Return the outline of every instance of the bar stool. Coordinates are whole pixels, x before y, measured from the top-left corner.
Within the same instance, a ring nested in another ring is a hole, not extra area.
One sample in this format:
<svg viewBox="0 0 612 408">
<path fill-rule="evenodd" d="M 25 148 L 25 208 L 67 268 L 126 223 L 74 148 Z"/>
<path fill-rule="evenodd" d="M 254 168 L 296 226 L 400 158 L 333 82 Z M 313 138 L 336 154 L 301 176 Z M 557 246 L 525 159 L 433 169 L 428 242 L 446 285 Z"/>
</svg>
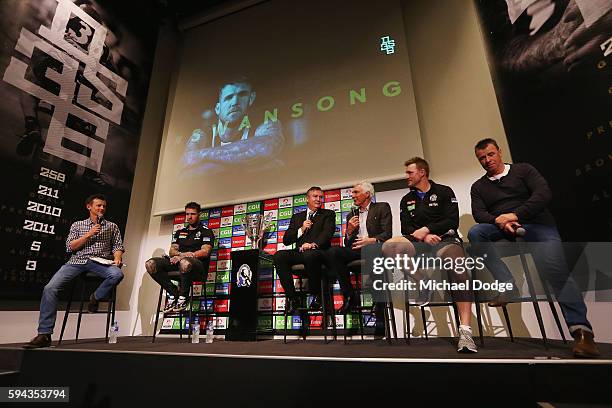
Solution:
<svg viewBox="0 0 612 408">
<path fill-rule="evenodd" d="M 86 299 L 90 299 L 85 294 L 87 284 L 94 284 L 98 285 L 104 280 L 91 272 L 85 272 L 78 276 L 73 282 L 64 316 L 58 345 L 62 344 L 63 337 L 69 314 L 76 312 L 70 310 L 74 296 L 75 288 L 80 284 L 81 288 L 80 305 L 78 312 L 78 317 L 76 330 L 75 343 L 78 342 L 79 335 L 83 312 L 83 306 Z M 97 314 L 103 313 L 107 315 L 106 322 L 106 329 L 105 338 L 107 342 L 111 318 L 114 323 L 115 319 L 116 293 L 116 287 L 113 287 L 111 291 L 108 299 L 100 299 L 99 301 L 108 301 L 108 306 L 106 311 L 98 311 Z"/>
<path fill-rule="evenodd" d="M 163 310 L 160 310 L 161 306 L 162 297 L 164 289 L 160 286 L 157 306 L 156 311 L 156 316 L 153 330 L 152 343 L 154 343 L 156 339 L 158 322 L 160 313 L 163 313 Z M 193 304 L 194 282 L 193 280 L 190 286 L 188 307 L 189 319 L 189 325 L 193 324 Z M 206 277 L 204 277 L 202 291 L 204 299 L 204 316 L 208 325 L 207 295 L 206 297 Z M 186 311 L 181 311 L 179 314 L 179 338 L 183 339 L 183 317 Z M 168 276 L 174 280 L 179 280 L 180 276 L 180 271 L 172 271 L 168 272 Z M 188 341 L 191 341 L 191 331 L 189 327 L 187 328 L 188 334 Z"/>
<path fill-rule="evenodd" d="M 355 276 L 356 284 L 353 289 L 355 294 L 359 300 L 359 306 L 350 308 L 349 310 L 356 310 L 359 314 L 359 333 L 363 341 L 364 337 L 364 332 L 363 311 L 368 310 L 371 312 L 375 312 L 376 306 L 376 301 L 371 308 L 364 307 L 361 300 L 361 296 L 363 292 L 363 281 L 362 268 L 365 262 L 363 259 L 358 259 L 348 263 L 347 266 L 348 270 Z M 397 331 L 393 303 L 388 288 L 387 290 L 387 295 L 388 301 L 384 302 L 383 309 L 383 316 L 385 336 L 390 345 L 392 342 L 392 337 L 397 340 Z M 345 329 L 344 332 L 344 342 L 347 343 L 347 337 L 346 320 L 347 312 L 343 316 Z M 369 319 L 364 323 L 367 325 L 371 319 L 372 313 Z M 361 285 L 359 282 L 361 276 Z"/>
<path fill-rule="evenodd" d="M 529 291 L 529 298 L 533 306 L 545 349 L 548 349 L 548 344 L 540 307 L 536 295 L 533 279 L 525 256 L 524 239 L 517 236 L 516 241 L 517 245 L 510 241 L 506 240 L 501 240 L 492 244 L 502 243 L 503 245 L 497 247 L 500 258 L 512 257 L 518 255 L 520 259 L 523 272 Z M 551 295 L 546 282 L 540 278 L 548 304 L 564 344 L 567 344 L 560 320 Z M 514 342 L 514 338 L 507 308 L 504 304 L 502 308 L 511 341 Z M 475 279 L 475 269 L 472 273 L 472 278 Z"/>
<path fill-rule="evenodd" d="M 331 301 L 332 308 L 333 336 L 334 340 L 336 340 L 335 316 L 333 310 L 333 297 L 328 298 L 325 289 L 328 285 L 326 274 L 323 272 L 320 284 L 321 285 L 322 315 L 322 330 L 324 334 L 324 340 L 327 345 L 328 330 L 327 319 L 328 315 L 327 310 L 328 301 Z M 305 323 L 308 318 L 308 324 L 311 310 L 309 305 L 296 309 L 300 313 L 302 337 L 304 341 L 306 338 L 306 327 Z M 300 282 L 300 288 L 303 289 L 302 278 L 305 268 L 305 264 L 296 264 L 291 267 L 293 275 L 297 275 Z M 284 314 L 284 319 L 283 342 L 287 344 L 287 328 L 288 312 L 289 306 L 286 299 Z M 329 293 L 330 297 L 332 295 L 332 291 L 330 287 Z M 325 267 L 323 264 L 322 266 L 323 270 Z"/>
<path fill-rule="evenodd" d="M 407 326 L 406 335 L 404 336 L 406 343 L 410 344 L 411 331 L 410 324 L 409 307 L 419 307 L 420 311 L 421 319 L 424 329 L 425 340 L 429 340 L 426 323 L 427 321 L 425 313 L 425 307 L 452 307 L 456 328 L 459 332 L 460 321 L 457 306 L 455 301 L 447 301 L 431 302 L 426 305 L 421 305 L 409 302 L 405 302 L 405 318 Z M 481 312 L 478 306 L 477 293 L 472 290 L 474 297 L 474 302 L 476 306 L 477 323 L 479 331 L 479 339 L 481 346 L 484 346 L 484 337 L 483 333 Z M 450 276 L 448 278 L 450 282 Z"/>
</svg>

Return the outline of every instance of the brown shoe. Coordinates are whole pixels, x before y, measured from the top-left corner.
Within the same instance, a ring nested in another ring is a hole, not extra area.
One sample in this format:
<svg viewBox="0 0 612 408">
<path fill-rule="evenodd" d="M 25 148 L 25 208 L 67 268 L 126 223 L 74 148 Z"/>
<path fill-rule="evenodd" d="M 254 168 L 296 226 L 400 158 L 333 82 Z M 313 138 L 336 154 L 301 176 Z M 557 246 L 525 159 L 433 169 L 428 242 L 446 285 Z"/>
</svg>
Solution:
<svg viewBox="0 0 612 408">
<path fill-rule="evenodd" d="M 90 297 L 87 309 L 89 313 L 95 313 L 97 312 L 99 307 L 99 304 L 98 299 L 97 301 L 93 292 Z"/>
<path fill-rule="evenodd" d="M 600 353 L 593 339 L 594 337 L 593 333 L 582 329 L 576 329 L 572 334 L 575 340 L 575 343 L 573 349 L 574 356 L 578 358 L 590 358 L 599 357 Z"/>
<path fill-rule="evenodd" d="M 51 345 L 51 335 L 49 334 L 39 334 L 28 343 L 22 346 L 25 349 L 32 349 L 48 347 Z"/>
</svg>

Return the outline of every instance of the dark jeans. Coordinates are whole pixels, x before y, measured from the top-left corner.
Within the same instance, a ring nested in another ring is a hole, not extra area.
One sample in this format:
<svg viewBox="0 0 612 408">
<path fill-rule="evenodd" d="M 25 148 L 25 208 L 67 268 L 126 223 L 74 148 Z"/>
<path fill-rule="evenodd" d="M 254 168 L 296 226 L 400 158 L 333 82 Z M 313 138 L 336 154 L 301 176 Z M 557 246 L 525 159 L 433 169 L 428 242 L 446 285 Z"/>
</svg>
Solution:
<svg viewBox="0 0 612 408">
<path fill-rule="evenodd" d="M 191 266 L 190 270 L 185 272 L 181 271 L 179 280 L 180 284 L 178 289 L 174 284 L 168 274 L 168 272 L 176 271 L 180 271 L 180 262 L 174 264 L 170 263 L 169 257 L 155 257 L 146 262 L 155 262 L 155 272 L 149 274 L 153 279 L 165 289 L 170 296 L 176 297 L 177 295 L 181 296 L 188 297 L 190 288 L 193 281 L 204 279 L 204 274 L 208 272 L 202 260 L 196 258 L 183 258 L 181 261 L 189 262 Z M 209 260 L 205 259 L 206 263 Z"/>
<path fill-rule="evenodd" d="M 541 275 L 551 286 L 558 299 L 565 320 L 571 332 L 578 328 L 592 328 L 587 318 L 587 308 L 574 280 L 570 277 L 570 273 L 566 262 L 560 236 L 555 226 L 536 224 L 523 224 L 526 233 L 523 238 L 527 242 L 537 242 L 542 244 L 534 245 L 533 257 L 537 268 Z M 494 277 L 501 282 L 515 282 L 512 274 L 497 252 L 494 245 L 480 245 L 478 244 L 507 240 L 513 241 L 514 237 L 506 234 L 493 224 L 476 224 L 469 230 L 468 237 L 472 245 L 472 254 L 476 256 L 483 256 L 486 252 L 485 264 Z"/>
<path fill-rule="evenodd" d="M 297 264 L 304 264 L 305 268 L 304 274 L 308 277 L 309 283 L 309 288 L 310 292 L 316 295 L 321 295 L 321 270 L 324 259 L 323 251 L 315 249 L 300 252 L 297 250 L 283 250 L 279 251 L 274 254 L 274 261 L 276 272 L 279 277 L 282 286 L 288 298 L 295 298 L 296 294 L 291 267 Z"/>
</svg>

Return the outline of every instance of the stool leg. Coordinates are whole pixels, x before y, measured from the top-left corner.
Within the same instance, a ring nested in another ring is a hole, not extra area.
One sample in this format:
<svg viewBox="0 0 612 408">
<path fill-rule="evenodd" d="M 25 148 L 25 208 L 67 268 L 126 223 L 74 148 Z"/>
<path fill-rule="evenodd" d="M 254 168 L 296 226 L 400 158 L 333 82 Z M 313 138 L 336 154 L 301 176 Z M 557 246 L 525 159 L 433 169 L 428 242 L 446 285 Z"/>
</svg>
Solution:
<svg viewBox="0 0 612 408">
<path fill-rule="evenodd" d="M 188 329 L 188 342 L 192 341 L 191 340 L 191 327 L 192 327 L 194 323 L 193 318 L 193 280 L 191 283 L 189 297 L 189 325 L 187 331 Z"/>
<path fill-rule="evenodd" d="M 395 316 L 394 311 L 394 306 L 392 301 L 390 299 L 389 304 L 389 312 L 390 316 L 391 326 L 393 333 L 393 337 L 396 341 L 398 339 L 397 328 Z"/>
<path fill-rule="evenodd" d="M 502 308 L 507 327 L 508 327 L 509 337 L 510 335 L 511 342 L 514 342 L 513 332 L 512 329 L 509 316 L 506 305 L 505 304 Z"/>
<path fill-rule="evenodd" d="M 479 337 L 481 346 L 484 347 L 484 337 L 482 319 L 480 307 L 480 303 L 479 303 L 475 300 L 476 315 L 477 319 L 477 323 L 479 331 Z"/>
<path fill-rule="evenodd" d="M 327 300 L 326 302 L 327 297 L 325 295 L 325 288 L 327 285 L 323 283 L 325 279 L 321 278 L 321 296 L 322 310 L 322 320 L 321 327 L 324 333 L 324 343 L 327 344 L 328 342 L 327 337 L 328 333 L 327 318 Z"/>
<path fill-rule="evenodd" d="M 546 282 L 544 280 L 542 283 L 548 302 L 549 306 L 557 327 L 564 344 L 567 344 L 567 342 L 559 317 L 558 313 L 548 287 Z"/>
<path fill-rule="evenodd" d="M 428 334 L 427 329 L 425 312 L 424 307 L 420 307 L 421 316 L 422 318 L 422 322 L 424 327 L 425 337 L 427 341 L 428 339 Z"/>
<path fill-rule="evenodd" d="M 474 290 L 471 292 L 473 293 L 474 303 L 476 311 L 477 323 L 479 331 L 479 335 L 480 341 L 481 346 L 484 346 L 484 336 L 483 329 L 482 318 L 479 299 L 478 291 Z M 471 272 L 472 280 L 474 280 L 474 271 Z"/>
<path fill-rule="evenodd" d="M 63 320 L 60 336 L 58 343 L 58 345 L 60 345 L 62 341 L 65 329 L 67 322 L 68 316 L 70 312 L 71 305 L 73 297 L 76 284 L 76 281 L 73 281 L 65 313 Z"/>
<path fill-rule="evenodd" d="M 543 321 L 541 312 L 537 298 L 535 295 L 535 290 L 531 276 L 525 257 L 521 247 L 520 253 L 520 257 L 523 269 L 524 269 L 526 279 L 535 313 L 542 337 L 544 348 L 548 349 L 547 337 Z"/>
<path fill-rule="evenodd" d="M 183 311 L 180 311 L 179 314 L 179 338 L 182 339 L 183 337 Z"/>
<path fill-rule="evenodd" d="M 386 302 L 383 308 L 383 317 L 385 325 L 385 335 L 387 339 L 387 342 L 390 346 L 392 342 L 391 335 L 391 328 L 389 324 L 389 311 L 387 303 Z"/>
<path fill-rule="evenodd" d="M 284 322 L 283 341 L 285 345 L 287 342 L 287 327 L 288 309 L 289 305 L 286 303 L 290 300 L 286 297 L 288 296 L 285 296 L 285 301 L 284 318 Z"/>
<path fill-rule="evenodd" d="M 107 309 L 106 325 L 105 340 L 108 344 L 108 339 L 110 324 L 111 315 L 113 315 L 113 324 L 114 322 L 114 316 L 113 312 L 114 308 L 114 296 L 115 288 L 113 288 L 111 292 L 108 304 Z"/>
<path fill-rule="evenodd" d="M 452 305 L 453 312 L 455 320 L 457 333 L 459 333 L 459 329 L 460 323 L 459 315 L 456 303 L 453 302 Z"/>
<path fill-rule="evenodd" d="M 159 318 L 161 304 L 163 289 L 160 285 L 160 287 L 157 306 L 156 311 L 155 321 L 153 329 L 152 343 L 154 343 L 155 342 L 157 329 Z"/>
<path fill-rule="evenodd" d="M 411 331 L 410 320 L 409 303 L 409 299 L 405 299 L 405 310 L 404 314 L 405 320 L 405 331 L 404 336 L 406 344 L 410 344 L 411 342 Z M 403 295 L 406 296 L 406 294 Z"/>
<path fill-rule="evenodd" d="M 77 325 L 76 332 L 75 343 L 78 342 L 81 320 L 82 320 L 82 316 L 84 301 L 86 283 L 83 279 L 81 283 L 82 284 L 81 297 L 80 307 L 78 315 Z"/>
</svg>

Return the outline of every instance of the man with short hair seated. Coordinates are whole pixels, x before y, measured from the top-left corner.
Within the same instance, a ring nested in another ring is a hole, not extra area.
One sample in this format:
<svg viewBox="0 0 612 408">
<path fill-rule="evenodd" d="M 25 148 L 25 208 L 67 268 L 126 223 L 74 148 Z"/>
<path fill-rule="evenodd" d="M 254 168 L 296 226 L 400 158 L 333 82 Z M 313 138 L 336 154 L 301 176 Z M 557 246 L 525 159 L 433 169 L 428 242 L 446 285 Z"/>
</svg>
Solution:
<svg viewBox="0 0 612 408">
<path fill-rule="evenodd" d="M 91 272 L 102 278 L 102 282 L 95 292 L 91 294 L 88 306 L 88 312 L 93 313 L 98 310 L 98 301 L 106 297 L 111 291 L 124 277 L 121 267 L 124 249 L 119 228 L 116 224 L 104 219 L 107 205 L 106 197 L 101 194 L 95 194 L 88 197 L 85 202 L 89 215 L 87 219 L 75 222 L 71 226 L 66 242 L 67 252 L 71 254 L 70 259 L 53 276 L 43 290 L 40 307 L 38 335 L 23 347 L 30 349 L 50 346 L 57 313 L 58 292 L 79 275 L 86 272 Z"/>
<path fill-rule="evenodd" d="M 145 268 L 152 278 L 166 290 L 168 298 L 164 312 L 182 312 L 188 308 L 188 299 L 191 285 L 194 280 L 205 280 L 209 269 L 209 258 L 215 239 L 213 232 L 201 224 L 199 218 L 201 207 L 197 202 L 190 202 L 185 205 L 185 219 L 187 226 L 175 232 L 168 256 L 151 258 L 145 264 Z M 172 271 L 180 271 L 179 287 L 178 289 L 167 274 Z"/>
<path fill-rule="evenodd" d="M 472 245 L 474 255 L 483 256 L 487 267 L 497 281 L 516 284 L 510 271 L 491 243 L 504 239 L 514 241 L 518 232 L 524 232 L 524 241 L 546 243 L 537 245 L 533 254 L 536 265 L 541 274 L 551 285 L 558 298 L 563 315 L 575 342 L 573 352 L 576 357 L 596 357 L 600 354 L 594 341 L 594 336 L 591 325 L 587 318 L 587 308 L 574 280 L 570 277 L 561 242 L 554 218 L 547 208 L 552 197 L 552 193 L 546 181 L 534 167 L 527 163 L 506 164 L 503 160 L 501 150 L 494 139 L 487 138 L 480 141 L 475 145 L 475 155 L 486 173 L 471 186 L 472 211 L 476 224 L 469 230 L 468 237 Z M 503 306 L 510 300 L 513 293 L 504 292 L 491 302 L 489 306 Z"/>
<path fill-rule="evenodd" d="M 309 188 L 306 194 L 307 210 L 293 214 L 288 228 L 283 237 L 283 244 L 287 246 L 295 244 L 295 249 L 277 251 L 274 256 L 274 264 L 282 286 L 286 294 L 287 310 L 289 314 L 295 311 L 299 306 L 299 298 L 296 292 L 293 280 L 292 266 L 298 264 L 304 264 L 305 268 L 304 274 L 308 277 L 309 290 L 314 296 L 310 307 L 314 309 L 320 309 L 322 304 L 321 281 L 321 270 L 324 259 L 322 251 L 330 247 L 331 241 L 335 231 L 335 211 L 321 208 L 323 203 L 323 193 L 320 187 L 313 186 Z"/>
<path fill-rule="evenodd" d="M 457 260 L 465 257 L 462 241 L 457 235 L 457 229 L 459 225 L 459 214 L 458 203 L 453 190 L 449 187 L 435 182 L 429 179 L 429 165 L 426 160 L 415 156 L 404 163 L 407 182 L 410 189 L 400 202 L 401 236 L 391 238 L 383 244 L 383 255 L 390 258 L 399 255 L 407 255 L 412 258 L 418 255 L 433 256 L 444 260 L 445 265 L 447 259 Z M 477 352 L 477 348 L 472 338 L 472 330 L 470 325 L 473 296 L 471 290 L 451 291 L 459 313 L 460 324 L 459 331 L 458 352 Z M 429 303 L 433 291 L 423 285 L 429 281 L 419 270 L 407 271 L 420 285 L 420 307 Z M 469 284 L 467 271 L 456 269 L 447 272 L 452 283 Z"/>
</svg>

